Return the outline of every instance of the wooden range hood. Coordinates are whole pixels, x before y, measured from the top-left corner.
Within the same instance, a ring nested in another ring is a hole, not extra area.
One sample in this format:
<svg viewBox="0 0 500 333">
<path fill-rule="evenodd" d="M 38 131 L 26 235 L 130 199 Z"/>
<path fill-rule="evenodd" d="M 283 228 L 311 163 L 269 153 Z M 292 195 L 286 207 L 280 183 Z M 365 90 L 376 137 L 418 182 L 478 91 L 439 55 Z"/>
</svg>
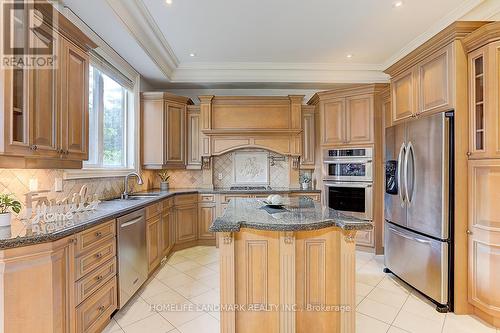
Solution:
<svg viewBox="0 0 500 333">
<path fill-rule="evenodd" d="M 302 130 L 301 111 L 304 95 L 291 95 L 284 97 L 280 96 L 276 97 L 220 96 L 199 96 L 200 102 L 202 142 L 202 157 L 220 155 L 233 150 L 245 148 L 258 148 L 270 150 L 284 155 L 295 156 L 301 156 L 301 134 Z"/>
</svg>

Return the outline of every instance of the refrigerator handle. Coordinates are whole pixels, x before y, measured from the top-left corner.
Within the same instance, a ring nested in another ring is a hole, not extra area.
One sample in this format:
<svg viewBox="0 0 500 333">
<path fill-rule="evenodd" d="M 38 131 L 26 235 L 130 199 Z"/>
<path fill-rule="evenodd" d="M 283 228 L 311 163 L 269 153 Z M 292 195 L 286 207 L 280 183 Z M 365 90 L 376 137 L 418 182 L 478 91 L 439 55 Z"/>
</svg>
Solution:
<svg viewBox="0 0 500 333">
<path fill-rule="evenodd" d="M 402 175 L 402 169 L 403 159 L 406 155 L 406 150 L 405 143 L 402 143 L 399 153 L 398 157 L 397 172 L 397 180 L 399 189 L 398 190 L 398 194 L 400 198 L 401 202 L 401 206 L 404 206 L 405 200 L 405 196 L 403 188 Z"/>
<path fill-rule="evenodd" d="M 405 193 L 406 199 L 409 205 L 412 201 L 415 181 L 415 172 L 412 172 L 411 180 L 410 180 L 412 185 L 411 189 L 411 193 L 409 190 L 409 186 L 408 171 L 410 155 L 412 159 L 411 164 L 412 162 L 411 167 L 412 167 L 414 171 L 414 165 L 415 161 L 414 156 L 414 149 L 412 143 L 413 142 L 409 142 L 407 148 L 406 155 L 405 153 L 404 167 L 405 189 Z"/>
</svg>

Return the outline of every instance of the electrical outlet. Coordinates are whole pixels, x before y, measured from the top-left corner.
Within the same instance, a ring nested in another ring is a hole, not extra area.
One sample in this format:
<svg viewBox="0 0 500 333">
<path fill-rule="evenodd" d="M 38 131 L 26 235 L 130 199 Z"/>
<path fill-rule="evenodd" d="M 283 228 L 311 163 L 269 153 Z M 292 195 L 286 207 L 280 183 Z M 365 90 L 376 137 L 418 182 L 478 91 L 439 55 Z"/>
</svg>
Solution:
<svg viewBox="0 0 500 333">
<path fill-rule="evenodd" d="M 61 178 L 55 178 L 54 185 L 54 191 L 57 192 L 62 192 L 63 190 L 63 179 Z"/>
<path fill-rule="evenodd" d="M 223 174 L 222 173 L 218 173 L 218 178 L 217 176 L 218 180 L 222 180 L 223 178 Z"/>
</svg>

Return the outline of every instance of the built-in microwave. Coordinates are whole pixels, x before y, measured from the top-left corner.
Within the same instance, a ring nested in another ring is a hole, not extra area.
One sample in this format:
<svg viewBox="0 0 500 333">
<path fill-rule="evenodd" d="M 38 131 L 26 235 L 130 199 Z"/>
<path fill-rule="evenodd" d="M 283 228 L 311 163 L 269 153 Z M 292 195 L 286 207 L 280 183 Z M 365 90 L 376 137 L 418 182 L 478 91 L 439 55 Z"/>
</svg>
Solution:
<svg viewBox="0 0 500 333">
<path fill-rule="evenodd" d="M 348 148 L 346 149 L 328 149 L 323 151 L 323 179 L 326 181 L 352 181 L 371 182 L 373 179 L 373 148 Z"/>
<path fill-rule="evenodd" d="M 332 182 L 324 182 L 325 190 L 325 197 L 328 207 L 341 212 L 343 214 L 371 221 L 373 218 L 373 188 L 371 182 Z"/>
</svg>

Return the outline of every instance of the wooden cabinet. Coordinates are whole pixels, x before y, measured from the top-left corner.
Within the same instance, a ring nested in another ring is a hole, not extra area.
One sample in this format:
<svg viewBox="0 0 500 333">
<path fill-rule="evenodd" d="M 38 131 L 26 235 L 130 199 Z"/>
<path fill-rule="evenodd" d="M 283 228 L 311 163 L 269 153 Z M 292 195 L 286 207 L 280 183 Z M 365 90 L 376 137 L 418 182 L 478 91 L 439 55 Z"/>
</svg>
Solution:
<svg viewBox="0 0 500 333">
<path fill-rule="evenodd" d="M 188 105 L 187 110 L 187 169 L 201 169 L 202 161 L 201 162 L 202 149 L 200 121 L 200 106 Z"/>
<path fill-rule="evenodd" d="M 184 195 L 179 195 L 174 197 L 175 210 L 176 240 L 176 244 L 181 244 L 197 240 L 198 236 L 197 230 L 198 224 L 198 206 L 197 208 L 198 194 L 186 194 Z"/>
<path fill-rule="evenodd" d="M 473 159 L 490 158 L 500 158 L 500 104 L 498 100 L 500 77 L 500 42 L 493 42 L 468 54 L 469 68 L 469 121 L 470 125 L 469 144 L 469 158 Z"/>
<path fill-rule="evenodd" d="M 207 240 L 215 240 L 215 233 L 211 232 L 208 230 L 211 225 L 216 217 L 216 206 L 215 202 L 213 203 L 199 203 L 198 208 L 198 239 Z"/>
<path fill-rule="evenodd" d="M 173 245 L 172 236 L 172 230 L 171 223 L 174 219 L 171 217 L 173 213 L 171 208 L 164 208 L 161 218 L 160 237 L 161 244 L 160 249 L 161 256 L 164 257 L 169 253 Z"/>
<path fill-rule="evenodd" d="M 384 127 L 387 128 L 393 126 L 392 112 L 390 95 L 389 93 L 383 97 L 382 104 L 382 109 L 384 117 Z"/>
<path fill-rule="evenodd" d="M 58 24 L 54 26 L 52 22 L 45 22 L 37 28 L 37 37 L 33 42 L 51 46 L 56 68 L 33 68 L 24 70 L 20 68 L 6 69 L 0 74 L 3 88 L 3 110 L 0 114 L 3 125 L 3 138 L 0 142 L 0 163 L 1 167 L 34 168 L 81 168 L 83 160 L 88 159 L 88 76 L 89 58 L 88 51 L 96 46 L 93 42 L 67 20 L 59 16 Z M 34 4 L 42 12 L 49 10 L 41 4 Z"/>
<path fill-rule="evenodd" d="M 89 92 L 89 57 L 87 53 L 77 47 L 67 40 L 62 39 L 62 48 L 61 81 L 62 87 L 61 116 L 61 127 L 62 139 L 61 148 L 65 159 L 74 160 L 88 160 L 88 131 L 89 115 L 88 110 L 89 104 L 89 100 L 88 96 Z"/>
<path fill-rule="evenodd" d="M 423 60 L 412 67 L 394 76 L 391 80 L 392 120 L 396 122 L 413 117 L 415 117 L 423 113 L 448 111 L 454 109 L 453 83 L 453 68 L 454 64 L 453 49 L 453 44 L 450 44 L 428 56 Z"/>
<path fill-rule="evenodd" d="M 289 196 L 291 198 L 302 197 L 306 197 L 312 199 L 312 200 L 317 202 L 321 202 L 321 193 L 313 192 L 309 193 L 303 192 L 297 192 L 293 193 L 290 193 Z"/>
<path fill-rule="evenodd" d="M 319 99 L 319 121 L 321 145 L 328 146 L 361 145 L 374 143 L 374 94 L 384 86 L 382 85 L 361 85 L 350 89 L 334 90 L 327 92 L 319 93 L 313 97 L 309 103 L 317 103 Z"/>
<path fill-rule="evenodd" d="M 345 99 L 341 98 L 342 99 L 335 99 L 323 102 L 320 107 L 321 140 L 322 144 L 327 145 L 344 144 L 346 140 L 346 126 L 345 122 L 346 116 L 345 103 Z"/>
<path fill-rule="evenodd" d="M 373 142 L 373 127 L 374 115 L 373 104 L 374 100 L 372 95 L 363 95 L 346 98 L 346 139 L 345 143 L 354 144 L 368 144 Z"/>
<path fill-rule="evenodd" d="M 498 284 L 498 278 L 500 274 L 500 211 L 497 206 L 500 201 L 500 160 L 485 160 L 481 161 L 469 161 L 469 210 L 468 243 L 469 258 L 468 265 L 468 298 L 470 303 L 493 317 L 500 318 L 500 288 Z"/>
<path fill-rule="evenodd" d="M 193 104 L 189 98 L 176 96 L 168 93 L 154 92 L 146 92 L 141 94 L 142 124 L 142 163 L 145 169 L 186 168 L 186 109 L 188 104 Z"/>
<path fill-rule="evenodd" d="M 315 165 L 315 128 L 315 110 L 314 106 L 302 106 L 302 149 L 301 164 L 302 168 L 307 169 L 314 169 Z"/>
<path fill-rule="evenodd" d="M 147 243 L 148 263 L 148 270 L 150 274 L 158 266 L 160 262 L 162 257 L 161 248 L 161 232 L 162 224 L 161 215 L 159 214 L 146 220 L 147 225 L 146 234 Z"/>
</svg>

